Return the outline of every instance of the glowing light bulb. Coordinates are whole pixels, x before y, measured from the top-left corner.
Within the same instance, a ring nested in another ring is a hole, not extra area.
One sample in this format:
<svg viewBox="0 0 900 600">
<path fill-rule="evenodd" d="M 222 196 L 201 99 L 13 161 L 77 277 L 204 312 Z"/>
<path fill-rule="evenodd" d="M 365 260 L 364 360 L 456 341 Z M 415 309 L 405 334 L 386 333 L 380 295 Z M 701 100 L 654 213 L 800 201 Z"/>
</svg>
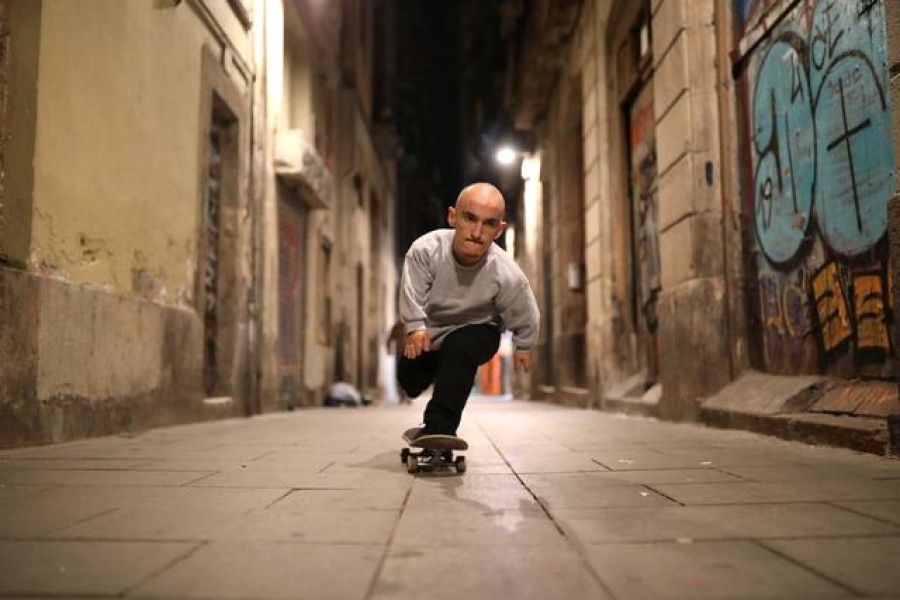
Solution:
<svg viewBox="0 0 900 600">
<path fill-rule="evenodd" d="M 504 146 L 499 148 L 496 154 L 496 160 L 502 165 L 507 166 L 513 164 L 517 156 L 517 152 L 512 147 L 508 146 Z"/>
</svg>

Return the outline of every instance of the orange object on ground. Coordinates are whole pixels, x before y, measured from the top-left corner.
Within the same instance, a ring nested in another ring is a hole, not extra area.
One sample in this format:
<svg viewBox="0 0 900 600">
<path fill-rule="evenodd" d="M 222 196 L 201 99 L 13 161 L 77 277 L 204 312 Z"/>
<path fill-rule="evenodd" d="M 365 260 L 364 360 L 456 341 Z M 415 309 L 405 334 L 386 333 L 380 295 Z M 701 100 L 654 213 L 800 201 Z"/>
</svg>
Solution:
<svg viewBox="0 0 900 600">
<path fill-rule="evenodd" d="M 495 353 L 491 359 L 486 363 L 480 366 L 479 371 L 479 389 L 483 394 L 490 395 L 502 395 L 502 363 L 500 353 Z"/>
</svg>

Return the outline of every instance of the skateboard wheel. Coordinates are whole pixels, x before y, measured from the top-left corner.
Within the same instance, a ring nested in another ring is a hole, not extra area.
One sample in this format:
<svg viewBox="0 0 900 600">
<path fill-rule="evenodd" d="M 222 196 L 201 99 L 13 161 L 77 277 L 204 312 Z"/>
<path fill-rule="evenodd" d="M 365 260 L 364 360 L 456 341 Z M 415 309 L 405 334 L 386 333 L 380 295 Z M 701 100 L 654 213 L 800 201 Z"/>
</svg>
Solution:
<svg viewBox="0 0 900 600">
<path fill-rule="evenodd" d="M 411 451 L 407 448 L 403 448 L 400 453 L 400 456 L 401 462 L 406 463 L 408 457 Z"/>
<path fill-rule="evenodd" d="M 464 456 L 457 456 L 455 462 L 457 472 L 461 474 L 465 472 L 467 467 L 467 464 Z"/>
<path fill-rule="evenodd" d="M 416 473 L 418 470 L 418 458 L 413 455 L 408 456 L 406 461 L 407 469 L 408 473 Z"/>
</svg>

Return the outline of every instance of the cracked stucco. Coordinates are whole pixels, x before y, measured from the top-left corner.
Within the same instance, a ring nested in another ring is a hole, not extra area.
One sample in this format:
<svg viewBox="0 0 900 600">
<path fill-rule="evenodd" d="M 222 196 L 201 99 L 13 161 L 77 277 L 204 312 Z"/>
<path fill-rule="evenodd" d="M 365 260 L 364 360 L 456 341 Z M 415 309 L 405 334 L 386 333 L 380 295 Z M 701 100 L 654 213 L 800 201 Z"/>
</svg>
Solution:
<svg viewBox="0 0 900 600">
<path fill-rule="evenodd" d="M 142 3 L 101 2 L 87 13 L 75 3 L 45 3 L 42 17 L 44 30 L 40 52 L 38 119 L 34 161 L 33 232 L 29 263 L 33 271 L 74 284 L 84 284 L 168 304 L 182 304 L 193 297 L 199 214 L 198 174 L 200 55 L 195 48 L 203 42 L 186 11 L 148 12 Z M 151 104 L 160 110 L 146 110 Z M 79 48 L 73 59 L 72 48 Z"/>
</svg>

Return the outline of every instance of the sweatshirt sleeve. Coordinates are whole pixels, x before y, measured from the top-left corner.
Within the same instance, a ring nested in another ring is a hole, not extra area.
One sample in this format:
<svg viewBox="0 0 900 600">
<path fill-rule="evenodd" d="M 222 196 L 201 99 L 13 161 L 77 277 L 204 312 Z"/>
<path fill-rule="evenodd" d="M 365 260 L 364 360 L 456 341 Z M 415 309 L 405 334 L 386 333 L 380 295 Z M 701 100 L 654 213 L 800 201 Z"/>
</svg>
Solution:
<svg viewBox="0 0 900 600">
<path fill-rule="evenodd" d="M 426 316 L 425 309 L 428 291 L 430 290 L 433 280 L 431 258 L 427 249 L 414 243 L 407 253 L 404 262 L 401 275 L 398 303 L 400 317 L 404 324 L 406 333 L 426 328 Z"/>
<path fill-rule="evenodd" d="M 497 308 L 505 328 L 512 332 L 514 344 L 517 350 L 528 350 L 536 343 L 539 331 L 540 313 L 531 287 L 526 278 L 517 284 L 506 293 L 501 295 Z"/>
</svg>

